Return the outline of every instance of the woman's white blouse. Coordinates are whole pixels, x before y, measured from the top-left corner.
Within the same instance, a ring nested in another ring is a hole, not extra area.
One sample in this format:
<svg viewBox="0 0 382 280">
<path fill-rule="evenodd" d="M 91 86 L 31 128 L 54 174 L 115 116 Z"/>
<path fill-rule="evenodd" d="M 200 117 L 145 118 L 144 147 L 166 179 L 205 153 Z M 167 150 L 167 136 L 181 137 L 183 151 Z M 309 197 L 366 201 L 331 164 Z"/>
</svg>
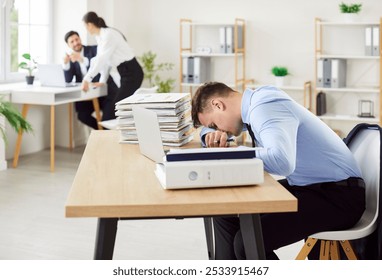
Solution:
<svg viewBox="0 0 382 280">
<path fill-rule="evenodd" d="M 98 45 L 97 50 L 97 54 L 91 61 L 91 66 L 83 80 L 90 82 L 99 73 L 101 73 L 100 83 L 101 82 L 105 83 L 108 77 L 109 72 L 118 87 L 120 86 L 120 76 L 117 70 L 117 66 L 126 61 L 129 61 L 135 57 L 132 49 L 125 40 L 120 32 L 112 28 L 100 28 L 100 34 L 96 36 L 96 40 Z"/>
</svg>

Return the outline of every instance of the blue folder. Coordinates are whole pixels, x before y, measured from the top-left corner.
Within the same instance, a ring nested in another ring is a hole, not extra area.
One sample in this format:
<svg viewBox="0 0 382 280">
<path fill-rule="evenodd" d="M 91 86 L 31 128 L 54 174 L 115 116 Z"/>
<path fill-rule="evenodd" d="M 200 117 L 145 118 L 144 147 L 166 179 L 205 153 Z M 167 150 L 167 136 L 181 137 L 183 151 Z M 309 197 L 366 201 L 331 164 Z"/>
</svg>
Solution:
<svg viewBox="0 0 382 280">
<path fill-rule="evenodd" d="M 245 159 L 257 157 L 256 156 L 255 148 L 241 147 L 234 148 L 207 148 L 193 149 L 189 149 L 175 150 L 177 151 L 171 150 L 166 155 L 166 161 L 182 161 L 205 160 L 230 159 Z"/>
</svg>

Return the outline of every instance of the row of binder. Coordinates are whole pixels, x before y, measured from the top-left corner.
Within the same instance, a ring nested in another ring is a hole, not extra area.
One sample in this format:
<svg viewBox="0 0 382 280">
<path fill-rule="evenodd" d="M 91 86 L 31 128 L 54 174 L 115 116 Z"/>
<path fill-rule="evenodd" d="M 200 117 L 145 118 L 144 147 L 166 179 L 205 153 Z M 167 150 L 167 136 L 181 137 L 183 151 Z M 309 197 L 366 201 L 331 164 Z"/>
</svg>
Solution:
<svg viewBox="0 0 382 280">
<path fill-rule="evenodd" d="M 236 48 L 239 49 L 243 48 L 243 27 L 240 25 L 237 26 L 238 34 L 238 43 L 237 47 L 235 44 L 234 35 L 235 26 L 224 26 L 219 28 L 219 49 L 220 53 L 234 53 Z"/>
<path fill-rule="evenodd" d="M 325 58 L 317 60 L 317 87 L 334 88 L 340 88 L 346 86 L 346 59 L 333 59 Z"/>
<path fill-rule="evenodd" d="M 211 73 L 210 66 L 210 58 L 208 57 L 185 57 L 183 58 L 182 69 L 182 82 L 185 83 L 202 83 L 206 82 L 210 80 L 210 71 Z"/>
<path fill-rule="evenodd" d="M 379 30 L 379 26 L 369 26 L 365 28 L 365 55 L 370 56 L 379 56 L 380 54 L 380 48 L 379 44 L 380 40 L 379 35 L 380 35 Z"/>
</svg>

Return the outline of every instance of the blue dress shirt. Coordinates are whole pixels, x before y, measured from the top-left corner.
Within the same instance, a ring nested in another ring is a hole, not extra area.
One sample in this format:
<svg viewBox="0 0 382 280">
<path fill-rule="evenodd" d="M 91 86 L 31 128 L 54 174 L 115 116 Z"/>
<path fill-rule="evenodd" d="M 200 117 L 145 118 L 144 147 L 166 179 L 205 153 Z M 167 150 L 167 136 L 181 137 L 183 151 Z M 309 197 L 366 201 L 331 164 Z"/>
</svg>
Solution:
<svg viewBox="0 0 382 280">
<path fill-rule="evenodd" d="M 256 151 L 256 156 L 262 160 L 266 171 L 273 174 L 285 176 L 290 185 L 302 186 L 317 183 L 343 180 L 352 177 L 362 177 L 353 155 L 341 139 L 326 124 L 305 108 L 293 100 L 284 92 L 273 86 L 264 86 L 253 90 L 247 88 L 243 94 L 241 109 L 242 121 L 250 126 L 254 134 L 256 145 L 264 148 Z M 201 134 L 206 134 L 211 129 L 203 129 Z"/>
</svg>

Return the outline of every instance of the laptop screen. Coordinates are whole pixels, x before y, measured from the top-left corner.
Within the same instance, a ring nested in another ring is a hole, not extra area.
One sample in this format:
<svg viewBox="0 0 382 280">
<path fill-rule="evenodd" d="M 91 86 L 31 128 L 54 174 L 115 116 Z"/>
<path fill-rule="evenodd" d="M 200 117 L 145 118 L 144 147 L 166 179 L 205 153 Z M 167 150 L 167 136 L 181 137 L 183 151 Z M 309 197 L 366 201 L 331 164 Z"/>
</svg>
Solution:
<svg viewBox="0 0 382 280">
<path fill-rule="evenodd" d="M 70 83 L 66 83 L 65 78 L 64 71 L 61 65 L 59 64 L 39 64 L 38 67 L 39 80 L 40 80 L 42 86 L 59 87 L 76 86 L 76 84 Z"/>
<path fill-rule="evenodd" d="M 135 105 L 132 109 L 139 144 L 140 152 L 147 157 L 157 163 L 163 163 L 163 161 L 165 154 L 163 146 L 157 114 L 153 111 Z"/>
</svg>

